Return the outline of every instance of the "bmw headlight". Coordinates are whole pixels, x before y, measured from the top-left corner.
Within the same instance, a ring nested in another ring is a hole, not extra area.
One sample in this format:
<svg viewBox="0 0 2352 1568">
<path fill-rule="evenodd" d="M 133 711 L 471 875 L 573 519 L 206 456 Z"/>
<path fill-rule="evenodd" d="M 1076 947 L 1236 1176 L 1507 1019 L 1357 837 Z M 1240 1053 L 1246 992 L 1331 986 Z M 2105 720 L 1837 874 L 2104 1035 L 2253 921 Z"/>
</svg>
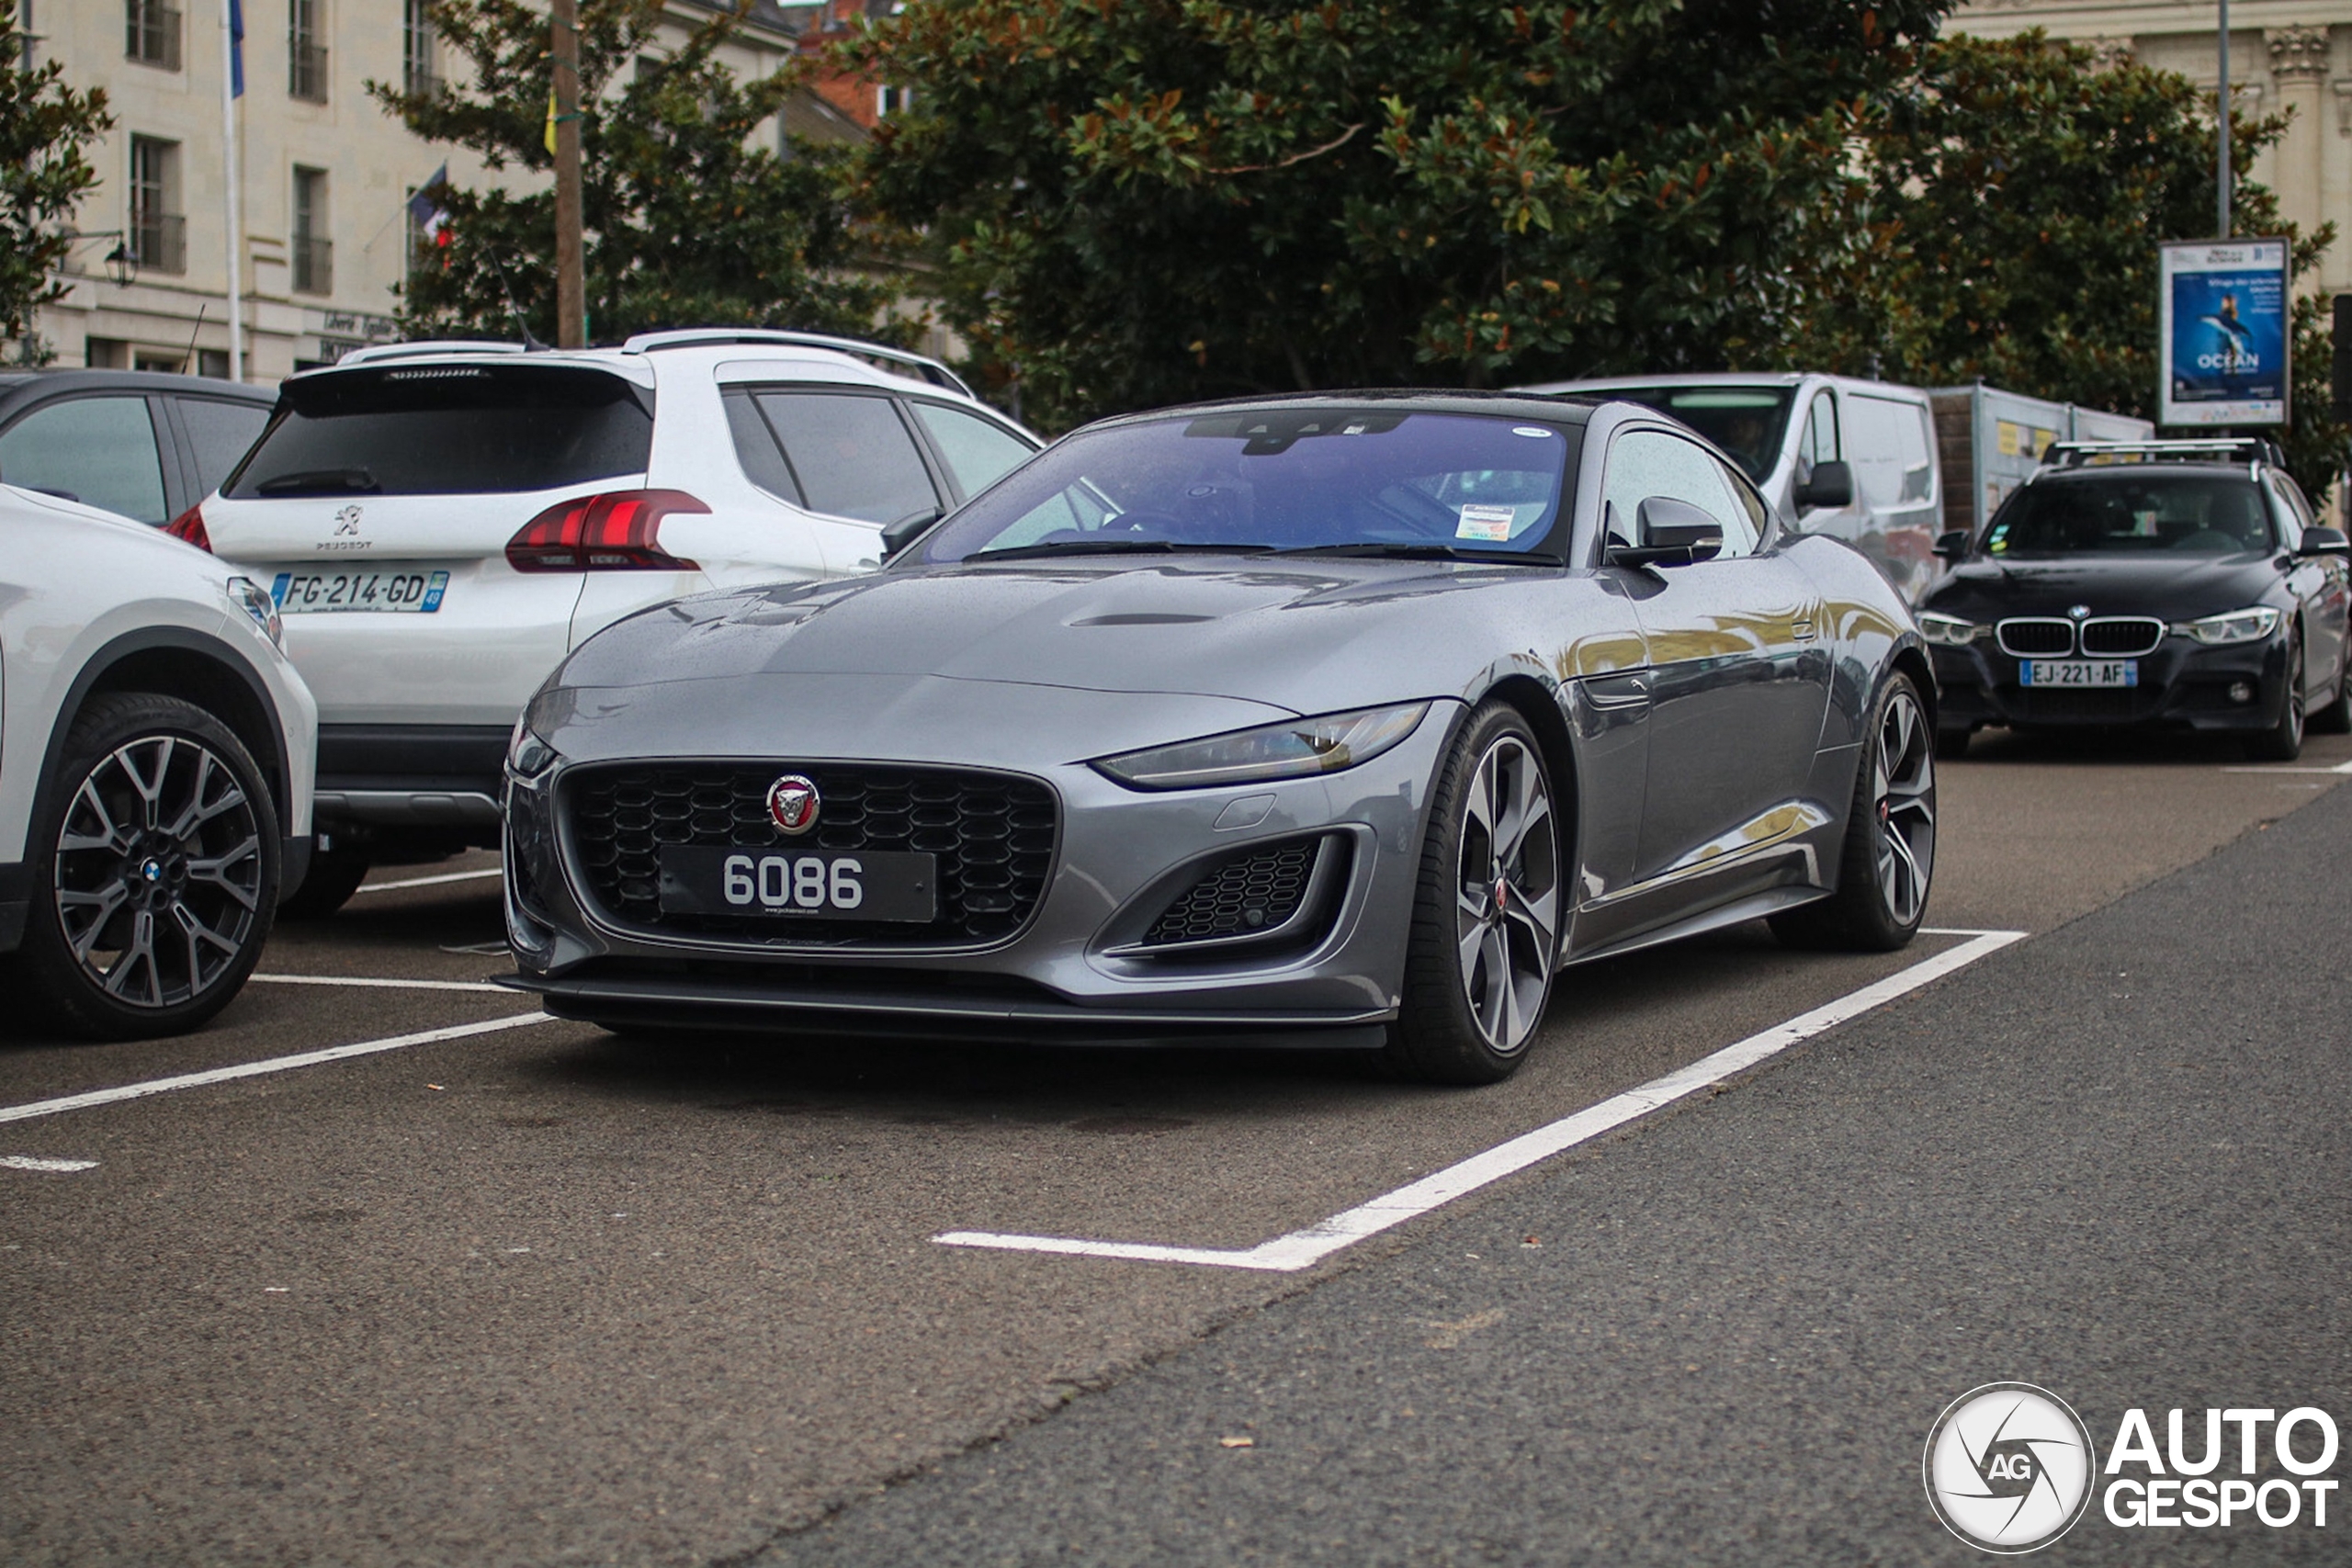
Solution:
<svg viewBox="0 0 2352 1568">
<path fill-rule="evenodd" d="M 2222 646 L 2260 641 L 2271 636 L 2279 626 L 2281 612 L 2272 607 L 2256 607 L 2175 624 L 2169 629 L 2177 635 L 2187 637 L 2207 646 Z"/>
<path fill-rule="evenodd" d="M 1391 749 L 1410 735 L 1429 709 L 1428 701 L 1289 721 L 1093 761 L 1094 767 L 1118 783 L 1137 789 L 1170 790 L 1269 781 L 1331 773 L 1356 766 Z"/>
<path fill-rule="evenodd" d="M 279 608 L 269 592 L 245 577 L 235 576 L 229 579 L 224 586 L 231 602 L 251 618 L 275 646 L 283 651 L 283 627 Z"/>
<path fill-rule="evenodd" d="M 1920 612 L 1917 617 L 1923 637 L 1931 644 L 1953 647 L 1966 646 L 1982 635 L 1989 628 L 1962 618 L 1938 612 Z"/>
</svg>

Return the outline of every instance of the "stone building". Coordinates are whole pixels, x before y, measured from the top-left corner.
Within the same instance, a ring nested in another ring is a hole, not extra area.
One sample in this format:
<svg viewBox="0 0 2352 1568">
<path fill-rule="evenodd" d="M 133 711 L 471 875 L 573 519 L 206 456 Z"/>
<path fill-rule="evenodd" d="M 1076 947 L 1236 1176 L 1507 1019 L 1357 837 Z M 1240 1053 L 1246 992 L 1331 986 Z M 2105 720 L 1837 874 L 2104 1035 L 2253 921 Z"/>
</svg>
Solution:
<svg viewBox="0 0 2352 1568">
<path fill-rule="evenodd" d="M 2306 276 L 2303 287 L 2331 293 L 2352 289 L 2352 0 L 2238 0 L 2231 6 L 2230 64 L 2233 97 L 2241 115 L 2290 112 L 2292 119 L 2284 140 L 2256 158 L 2251 176 L 2278 192 L 2283 214 L 2305 231 L 2333 220 L 2340 235 L 2314 277 Z M 2033 28 L 2183 74 L 2210 93 L 2218 85 L 2218 6 L 2207 0 L 1970 0 L 1952 15 L 1950 30 L 2001 38 Z"/>
<path fill-rule="evenodd" d="M 433 34 L 429 0 L 243 0 L 243 91 L 234 107 L 243 220 L 240 246 L 245 354 L 241 378 L 264 384 L 396 333 L 397 293 L 421 238 L 407 199 L 446 163 L 453 184 L 492 183 L 469 153 L 419 140 L 366 94 L 366 81 L 430 86 L 462 66 Z M 89 153 L 102 178 L 75 214 L 76 240 L 64 269 L 65 299 L 40 313 L 37 329 L 62 364 L 230 374 L 227 285 L 230 242 L 222 100 L 227 0 L 3 0 L 35 63 L 60 61 L 71 85 L 105 88 L 117 125 Z M 755 0 L 746 25 L 722 56 L 742 76 L 766 73 L 820 34 L 850 25 L 869 0 Z M 874 90 L 831 81 L 798 97 L 758 134 L 831 140 L 862 136 Z M 722 0 L 670 0 L 671 24 L 681 36 Z"/>
</svg>

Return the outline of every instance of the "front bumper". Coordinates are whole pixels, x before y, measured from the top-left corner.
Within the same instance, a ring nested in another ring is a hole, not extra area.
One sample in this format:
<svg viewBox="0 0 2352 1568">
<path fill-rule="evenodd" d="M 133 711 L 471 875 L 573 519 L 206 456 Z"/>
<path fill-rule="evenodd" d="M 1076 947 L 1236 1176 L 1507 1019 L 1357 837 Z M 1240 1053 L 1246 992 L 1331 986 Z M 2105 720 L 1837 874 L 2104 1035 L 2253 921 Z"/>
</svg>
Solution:
<svg viewBox="0 0 2352 1568">
<path fill-rule="evenodd" d="M 1317 778 L 1149 794 L 1123 788 L 1080 762 L 1023 769 L 1057 798 L 1059 837 L 1035 911 L 1016 933 L 986 948 L 899 952 L 878 947 L 797 946 L 673 933 L 617 923 L 589 891 L 560 813 L 568 762 L 534 781 L 507 781 L 507 919 L 519 973 L 510 983 L 545 997 L 549 1011 L 595 1021 L 1055 1042 L 1373 1045 L 1396 1012 L 1418 874 L 1428 786 L 1463 708 L 1441 701 L 1402 744 L 1355 769 Z M 1300 923 L 1275 945 L 1149 947 L 1141 938 L 1158 916 L 1216 866 L 1246 849 L 1305 839 L 1328 841 L 1336 869 Z M 827 760 L 781 752 L 754 760 L 780 770 Z M 997 769 L 1005 758 L 922 759 Z"/>
<path fill-rule="evenodd" d="M 2021 661 L 1983 639 L 1963 648 L 1933 646 L 1932 654 L 1939 691 L 1939 725 L 1945 729 L 1972 729 L 1990 724 L 2016 728 L 2169 728 L 2212 731 L 2263 731 L 2278 723 L 2289 682 L 2283 635 L 2262 642 L 2211 649 L 2180 637 L 2167 637 L 2152 653 L 2138 658 L 2138 684 L 2120 689 L 2031 688 L 2019 682 Z M 2232 686 L 2251 686 L 2251 701 L 2233 699 Z"/>
</svg>

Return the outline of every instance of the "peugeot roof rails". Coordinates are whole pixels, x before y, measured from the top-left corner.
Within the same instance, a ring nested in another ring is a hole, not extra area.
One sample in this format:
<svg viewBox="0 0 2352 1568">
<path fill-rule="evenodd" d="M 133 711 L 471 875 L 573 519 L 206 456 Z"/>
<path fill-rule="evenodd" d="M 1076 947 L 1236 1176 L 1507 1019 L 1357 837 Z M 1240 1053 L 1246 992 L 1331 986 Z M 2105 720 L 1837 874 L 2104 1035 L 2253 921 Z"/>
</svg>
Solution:
<svg viewBox="0 0 2352 1568">
<path fill-rule="evenodd" d="M 877 364 L 877 367 L 897 371 L 910 371 L 921 379 L 972 398 L 971 389 L 944 364 L 934 359 L 885 344 L 832 335 L 773 329 L 723 328 L 681 329 L 636 334 L 624 343 L 624 352 L 642 354 L 665 350 L 738 344 L 807 347 L 840 353 Z"/>
<path fill-rule="evenodd" d="M 2275 442 L 2266 437 L 2234 436 L 2126 442 L 2063 441 L 2051 444 L 2043 455 L 2042 467 L 2069 468 L 2130 463 L 2184 462 L 2229 463 L 2259 461 L 2284 468 L 2286 459 Z"/>
</svg>

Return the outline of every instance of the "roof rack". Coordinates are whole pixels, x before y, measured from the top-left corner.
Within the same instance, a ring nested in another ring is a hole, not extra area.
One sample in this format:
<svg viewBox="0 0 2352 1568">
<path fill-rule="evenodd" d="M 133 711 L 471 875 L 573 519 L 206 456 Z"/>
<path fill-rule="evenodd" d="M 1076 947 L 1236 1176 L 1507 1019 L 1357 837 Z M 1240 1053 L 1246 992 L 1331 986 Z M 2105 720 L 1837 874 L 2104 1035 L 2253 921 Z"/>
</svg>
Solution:
<svg viewBox="0 0 2352 1568">
<path fill-rule="evenodd" d="M 334 362 L 334 367 L 378 363 L 405 358 L 441 355 L 456 353 L 495 354 L 521 354 L 526 351 L 522 344 L 494 340 L 435 340 L 367 345 L 348 351 Z"/>
<path fill-rule="evenodd" d="M 2240 436 L 2129 442 L 2061 441 L 2046 447 L 2041 466 L 2070 468 L 2121 463 L 2194 462 L 2265 462 L 2283 468 L 2286 459 L 2277 443 L 2266 437 Z"/>
<path fill-rule="evenodd" d="M 770 329 L 741 328 L 676 329 L 634 335 L 624 344 L 623 352 L 641 354 L 664 350 L 737 344 L 759 344 L 823 349 L 874 362 L 889 371 L 910 370 L 921 379 L 973 398 L 971 389 L 942 362 L 891 346 L 833 335 Z"/>
</svg>

